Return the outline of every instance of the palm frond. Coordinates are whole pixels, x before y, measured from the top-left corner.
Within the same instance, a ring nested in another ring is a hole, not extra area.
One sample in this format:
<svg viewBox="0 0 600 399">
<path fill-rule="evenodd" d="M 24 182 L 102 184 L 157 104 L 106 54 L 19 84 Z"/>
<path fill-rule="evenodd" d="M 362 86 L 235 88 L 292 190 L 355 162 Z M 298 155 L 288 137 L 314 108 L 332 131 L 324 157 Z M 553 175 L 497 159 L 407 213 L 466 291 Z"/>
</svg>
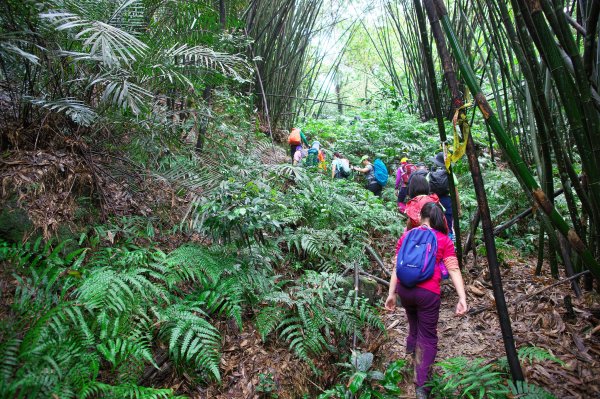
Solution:
<svg viewBox="0 0 600 399">
<path fill-rule="evenodd" d="M 94 110 L 82 101 L 72 98 L 65 98 L 54 100 L 39 99 L 24 97 L 24 99 L 37 106 L 59 113 L 63 113 L 67 116 L 74 122 L 82 126 L 91 126 L 98 116 Z"/>
<path fill-rule="evenodd" d="M 98 85 L 103 87 L 103 91 L 102 100 L 112 104 L 123 109 L 129 109 L 135 114 L 139 114 L 142 109 L 146 108 L 149 101 L 153 97 L 152 93 L 142 86 L 132 81 L 132 77 L 122 71 L 115 71 L 111 73 L 107 73 L 97 77 L 90 83 L 90 86 Z"/>
<path fill-rule="evenodd" d="M 249 81 L 248 79 L 251 75 L 252 69 L 241 56 L 218 52 L 206 47 L 200 46 L 189 46 L 185 44 L 177 44 L 168 49 L 164 53 L 164 57 L 168 59 L 176 59 L 176 64 L 185 67 L 193 66 L 215 71 L 232 78 L 240 83 Z"/>
<path fill-rule="evenodd" d="M 101 59 L 103 64 L 108 67 L 124 64 L 129 64 L 135 61 L 139 56 L 143 56 L 148 48 L 148 45 L 127 32 L 115 26 L 99 21 L 89 21 L 76 14 L 67 12 L 54 11 L 41 14 L 40 17 L 49 21 L 58 31 L 67 30 L 77 30 L 74 39 L 82 41 L 82 46 L 89 50 L 89 56 Z"/>
</svg>

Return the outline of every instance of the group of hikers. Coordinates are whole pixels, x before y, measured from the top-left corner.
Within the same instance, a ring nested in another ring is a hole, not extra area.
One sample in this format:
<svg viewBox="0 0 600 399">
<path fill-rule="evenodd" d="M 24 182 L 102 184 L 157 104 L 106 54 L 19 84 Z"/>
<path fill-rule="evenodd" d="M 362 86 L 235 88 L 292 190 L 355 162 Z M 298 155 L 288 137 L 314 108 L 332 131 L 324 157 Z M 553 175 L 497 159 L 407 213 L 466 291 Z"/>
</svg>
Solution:
<svg viewBox="0 0 600 399">
<path fill-rule="evenodd" d="M 387 182 L 388 172 L 384 164 L 378 159 L 373 165 L 368 155 L 364 155 L 360 160 L 362 167 L 351 166 L 349 160 L 338 152 L 334 152 L 331 167 L 331 177 L 340 179 L 349 178 L 352 171 L 363 173 L 367 182 L 366 188 L 380 198 L 384 186 Z M 288 143 L 290 146 L 290 153 L 293 165 L 312 166 L 316 166 L 325 171 L 327 170 L 324 152 L 320 149 L 320 142 L 314 141 L 311 145 L 303 131 L 298 128 L 293 128 L 288 138 Z"/>
<path fill-rule="evenodd" d="M 455 191 L 458 182 L 454 173 L 450 176 L 446 167 L 444 153 L 439 151 L 431 160 L 431 171 L 423 161 L 412 165 L 406 157 L 401 159 L 396 174 L 396 183 L 398 210 L 407 216 L 406 230 L 397 242 L 395 254 L 395 270 L 391 274 L 388 296 L 385 302 L 386 311 L 395 311 L 398 298 L 406 313 L 409 329 L 406 341 L 406 353 L 412 357 L 415 371 L 414 381 L 417 399 L 427 399 L 430 389 L 426 384 L 431 376 L 431 367 L 434 363 L 438 347 L 437 326 L 440 312 L 441 298 L 440 286 L 442 279 L 450 278 L 458 295 L 455 316 L 463 316 L 467 310 L 465 288 L 454 246 L 453 218 L 449 179 L 453 179 Z M 351 166 L 349 160 L 336 151 L 331 168 L 331 178 L 348 178 L 353 170 L 365 176 L 367 189 L 379 198 L 388 178 L 388 170 L 378 158 L 372 163 L 370 157 L 365 155 L 360 159 L 361 167 Z M 299 165 L 305 158 L 304 165 L 316 165 L 326 171 L 325 157 L 317 140 L 310 146 L 301 129 L 293 128 L 289 140 L 293 165 Z M 457 207 L 460 215 L 460 205 L 456 191 Z M 305 151 L 303 144 L 311 149 Z"/>
</svg>

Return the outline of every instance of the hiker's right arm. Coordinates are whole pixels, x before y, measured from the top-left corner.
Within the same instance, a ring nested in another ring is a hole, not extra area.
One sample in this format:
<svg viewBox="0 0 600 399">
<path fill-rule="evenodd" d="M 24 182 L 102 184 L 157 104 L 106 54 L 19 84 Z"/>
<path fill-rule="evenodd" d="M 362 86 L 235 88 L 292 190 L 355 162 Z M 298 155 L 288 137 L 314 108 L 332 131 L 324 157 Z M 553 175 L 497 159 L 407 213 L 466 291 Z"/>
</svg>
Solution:
<svg viewBox="0 0 600 399">
<path fill-rule="evenodd" d="M 386 310 L 391 311 L 395 310 L 396 305 L 397 301 L 396 287 L 397 283 L 397 277 L 394 269 L 391 275 L 388 296 L 386 300 L 385 305 Z"/>
<path fill-rule="evenodd" d="M 398 281 L 396 273 L 395 266 L 391 272 L 390 283 L 388 294 L 388 298 L 386 299 L 385 306 L 386 310 L 393 311 L 396 306 L 396 300 L 397 296 L 396 292 L 396 288 Z M 404 234 L 398 241 L 396 247 L 396 255 L 394 258 L 394 265 L 396 265 L 396 258 L 401 247 L 404 236 Z"/>
</svg>

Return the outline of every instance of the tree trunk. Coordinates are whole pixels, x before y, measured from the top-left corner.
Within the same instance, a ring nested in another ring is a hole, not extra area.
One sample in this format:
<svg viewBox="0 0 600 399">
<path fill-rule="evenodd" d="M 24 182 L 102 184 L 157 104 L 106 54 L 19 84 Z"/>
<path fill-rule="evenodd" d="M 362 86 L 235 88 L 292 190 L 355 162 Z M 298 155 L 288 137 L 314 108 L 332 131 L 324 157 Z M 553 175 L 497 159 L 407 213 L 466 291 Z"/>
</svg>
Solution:
<svg viewBox="0 0 600 399">
<path fill-rule="evenodd" d="M 221 29 L 224 30 L 226 29 L 226 13 L 225 0 L 219 0 L 219 18 Z"/>
</svg>

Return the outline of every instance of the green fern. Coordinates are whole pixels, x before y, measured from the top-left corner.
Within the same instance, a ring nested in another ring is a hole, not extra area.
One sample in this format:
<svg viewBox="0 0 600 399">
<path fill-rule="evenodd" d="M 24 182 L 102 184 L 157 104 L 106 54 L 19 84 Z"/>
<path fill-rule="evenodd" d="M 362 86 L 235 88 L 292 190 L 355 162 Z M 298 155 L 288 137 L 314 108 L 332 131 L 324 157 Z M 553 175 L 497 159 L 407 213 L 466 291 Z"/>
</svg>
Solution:
<svg viewBox="0 0 600 399">
<path fill-rule="evenodd" d="M 529 360 L 530 363 L 537 362 L 545 361 L 547 360 L 558 364 L 564 366 L 565 364 L 562 360 L 553 355 L 546 349 L 534 346 L 526 346 L 518 349 L 518 356 L 520 360 Z"/>
<path fill-rule="evenodd" d="M 208 314 L 215 314 L 224 315 L 235 320 L 238 327 L 241 331 L 242 325 L 242 309 L 241 304 L 242 290 L 239 284 L 239 279 L 236 277 L 222 279 L 216 284 L 210 287 L 205 288 L 198 296 L 198 300 L 203 303 Z"/>
<path fill-rule="evenodd" d="M 91 309 L 109 309 L 117 314 L 128 311 L 142 300 L 148 301 L 167 297 L 167 292 L 160 282 L 165 279 L 150 269 L 142 268 L 135 268 L 117 271 L 109 267 L 101 267 L 91 271 L 85 278 L 83 282 L 76 291 L 77 297 Z"/>
<path fill-rule="evenodd" d="M 520 361 L 529 361 L 530 365 L 536 362 L 550 361 L 558 364 L 564 366 L 565 364 L 562 360 L 553 355 L 546 349 L 534 346 L 524 346 L 517 350 L 518 357 Z M 506 357 L 501 357 L 497 363 L 500 369 L 508 372 L 509 370 L 508 362 Z"/>
<path fill-rule="evenodd" d="M 383 324 L 377 315 L 364 299 L 353 301 L 353 294 L 341 295 L 341 291 L 337 286 L 338 276 L 334 274 L 320 273 L 308 271 L 297 286 L 288 287 L 287 291 L 276 291 L 264 296 L 262 300 L 269 304 L 259 312 L 256 318 L 256 326 L 263 340 L 267 339 L 268 335 L 275 331 L 287 342 L 289 347 L 298 357 L 314 367 L 312 357 L 319 356 L 327 351 L 334 352 L 336 347 L 356 333 L 358 338 L 362 338 L 360 331 L 367 327 L 371 327 L 384 330 Z"/>
<path fill-rule="evenodd" d="M 199 304 L 182 302 L 170 306 L 158 315 L 162 325 L 159 336 L 169 340 L 169 352 L 177 364 L 192 364 L 198 369 L 208 371 L 210 375 L 220 382 L 219 362 L 220 358 L 221 337 L 218 330 L 205 319 L 198 315 L 206 315 Z"/>
<path fill-rule="evenodd" d="M 255 324 L 258 331 L 262 338 L 263 342 L 266 341 L 268 335 L 275 330 L 277 326 L 279 326 L 282 321 L 282 319 L 285 315 L 285 310 L 278 306 L 268 306 L 261 309 L 257 315 L 255 320 Z"/>
<path fill-rule="evenodd" d="M 223 258 L 221 253 L 221 259 L 212 254 L 203 247 L 192 245 L 184 245 L 169 253 L 163 263 L 170 268 L 168 279 L 169 286 L 183 281 L 191 282 L 204 281 L 207 277 L 213 283 L 217 281 L 223 273 L 231 268 L 233 263 L 229 258 Z"/>
<path fill-rule="evenodd" d="M 509 381 L 509 386 L 514 398 L 529 399 L 556 399 L 554 396 L 543 389 L 533 384 L 528 383 L 525 381 L 517 381 L 513 383 L 513 381 Z"/>
<path fill-rule="evenodd" d="M 82 399 L 98 397 L 111 397 L 118 398 L 141 399 L 183 399 L 183 396 L 176 396 L 171 389 L 161 389 L 144 387 L 133 384 L 111 385 L 95 381 L 84 388 L 80 396 Z"/>
<path fill-rule="evenodd" d="M 432 388 L 431 393 L 433 397 L 451 398 L 456 397 L 472 399 L 496 398 L 501 399 L 505 398 L 509 391 L 508 387 L 505 384 L 505 374 L 495 370 L 494 363 L 487 363 L 482 359 L 477 359 L 471 360 L 461 357 L 456 358 L 452 358 L 436 364 L 444 371 L 440 377 L 434 377 L 429 384 Z"/>
</svg>

